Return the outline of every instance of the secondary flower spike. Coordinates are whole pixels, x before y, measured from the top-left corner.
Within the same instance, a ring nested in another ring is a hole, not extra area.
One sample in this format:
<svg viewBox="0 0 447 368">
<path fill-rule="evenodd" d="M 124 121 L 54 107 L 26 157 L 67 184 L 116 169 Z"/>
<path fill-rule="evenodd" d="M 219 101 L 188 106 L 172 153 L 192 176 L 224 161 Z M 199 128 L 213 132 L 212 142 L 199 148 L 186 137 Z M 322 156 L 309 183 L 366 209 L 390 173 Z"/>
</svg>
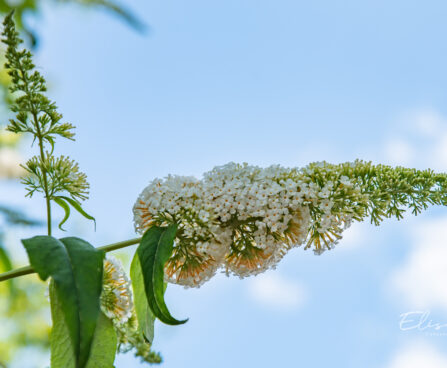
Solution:
<svg viewBox="0 0 447 368">
<path fill-rule="evenodd" d="M 243 164 L 231 163 L 217 167 L 204 174 L 201 180 L 192 177 L 174 176 L 154 180 L 142 191 L 133 208 L 136 232 L 143 233 L 153 226 L 179 225 L 172 254 L 165 266 L 165 280 L 189 287 L 198 287 L 213 276 L 219 268 L 241 277 L 257 274 L 275 266 L 290 249 L 305 244 L 305 249 L 312 248 L 317 255 L 331 249 L 342 239 L 342 233 L 354 221 L 363 221 L 366 217 L 377 226 L 384 218 L 395 217 L 401 219 L 408 208 L 416 215 L 431 204 L 447 205 L 447 174 L 437 174 L 430 170 L 419 170 L 378 165 L 358 160 L 354 162 L 336 165 L 325 162 L 312 163 L 303 168 L 286 168 L 276 165 L 265 168 Z"/>
</svg>

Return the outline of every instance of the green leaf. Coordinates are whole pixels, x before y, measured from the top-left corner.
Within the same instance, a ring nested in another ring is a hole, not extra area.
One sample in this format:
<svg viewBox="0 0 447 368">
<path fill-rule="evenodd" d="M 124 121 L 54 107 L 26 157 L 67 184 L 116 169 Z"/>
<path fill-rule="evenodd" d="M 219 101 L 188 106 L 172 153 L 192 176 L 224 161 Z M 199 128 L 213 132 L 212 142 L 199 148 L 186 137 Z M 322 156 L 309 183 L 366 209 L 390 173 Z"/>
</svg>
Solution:
<svg viewBox="0 0 447 368">
<path fill-rule="evenodd" d="M 135 254 L 130 267 L 130 277 L 132 281 L 132 285 L 134 302 L 138 323 L 139 331 L 145 339 L 147 341 L 152 344 L 154 336 L 154 325 L 155 317 L 148 305 L 144 284 L 143 276 L 138 254 Z"/>
<path fill-rule="evenodd" d="M 70 215 L 70 209 L 69 205 L 65 202 L 65 200 L 59 197 L 54 197 L 53 199 L 55 203 L 56 203 L 64 210 L 65 214 L 64 218 L 62 220 L 59 224 L 58 226 L 62 231 L 66 231 L 62 228 L 62 226 L 68 219 Z"/>
<path fill-rule="evenodd" d="M 117 335 L 113 326 L 113 322 L 101 312 L 98 319 L 90 356 L 88 363 L 86 368 L 113 368 L 113 365 L 117 351 Z"/>
<path fill-rule="evenodd" d="M 51 346 L 51 368 L 75 368 L 75 362 L 73 350 L 70 340 L 67 326 L 65 322 L 63 312 L 52 282 L 50 288 L 51 311 L 53 323 L 50 342 Z M 103 313 L 100 313 L 98 318 L 90 355 L 86 368 L 112 368 L 115 359 L 117 347 L 117 336 L 111 320 L 106 317 Z"/>
<path fill-rule="evenodd" d="M 71 345 L 70 334 L 65 319 L 61 303 L 55 291 L 54 282 L 51 280 L 50 287 L 51 317 L 52 317 L 52 327 L 50 339 L 51 359 L 51 368 L 75 368 L 75 358 L 72 343 Z"/>
<path fill-rule="evenodd" d="M 12 264 L 9 256 L 8 253 L 1 243 L 0 246 L 0 265 L 2 266 L 1 269 L 3 271 L 8 271 L 12 270 Z"/>
<path fill-rule="evenodd" d="M 102 277 L 104 252 L 96 249 L 88 243 L 81 239 L 72 237 L 64 238 L 59 240 L 49 236 L 37 236 L 29 239 L 21 240 L 28 254 L 31 264 L 43 281 L 50 276 L 54 279 L 55 291 L 61 306 L 73 350 L 77 368 L 84 368 L 88 361 L 96 325 L 100 309 L 100 296 L 102 288 Z"/>
<path fill-rule="evenodd" d="M 179 321 L 172 317 L 164 301 L 164 268 L 165 264 L 171 255 L 177 230 L 177 225 L 171 225 L 167 227 L 163 227 L 152 226 L 143 236 L 137 251 L 142 270 L 146 295 L 148 304 L 154 315 L 163 322 L 170 325 L 176 325 L 185 323 L 188 319 Z"/>
<path fill-rule="evenodd" d="M 66 201 L 76 210 L 84 217 L 90 220 L 94 221 L 95 231 L 96 229 L 96 222 L 95 218 L 85 212 L 82 208 L 79 202 L 76 201 L 69 197 L 63 196 L 59 196 L 59 198 L 63 199 Z"/>
<path fill-rule="evenodd" d="M 7 251 L 1 243 L 0 244 L 0 270 L 3 272 L 12 270 L 12 264 L 11 260 Z M 13 279 L 11 279 L 6 282 L 10 294 L 14 294 L 15 290 L 14 288 Z"/>
</svg>

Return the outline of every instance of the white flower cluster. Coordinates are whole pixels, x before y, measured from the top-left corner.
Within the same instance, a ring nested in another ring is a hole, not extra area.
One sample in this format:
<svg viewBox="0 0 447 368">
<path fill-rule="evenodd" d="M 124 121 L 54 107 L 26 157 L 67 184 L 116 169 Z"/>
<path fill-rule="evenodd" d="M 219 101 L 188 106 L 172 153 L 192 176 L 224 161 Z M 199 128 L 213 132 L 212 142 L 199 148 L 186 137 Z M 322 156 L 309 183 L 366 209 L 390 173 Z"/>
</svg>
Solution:
<svg viewBox="0 0 447 368">
<path fill-rule="evenodd" d="M 346 176 L 331 172 L 331 177 L 319 178 L 321 167 L 326 168 L 326 163 L 314 164 L 302 169 L 273 166 L 266 168 L 230 163 L 205 173 L 201 181 L 191 177 L 172 176 L 152 181 L 139 196 L 134 207 L 134 219 L 137 232 L 143 233 L 152 226 L 164 226 L 176 222 L 179 226 L 173 253 L 165 268 L 166 281 L 196 288 L 212 277 L 219 268 L 223 267 L 228 272 L 243 277 L 256 274 L 275 266 L 289 249 L 307 243 L 306 248 L 313 246 L 316 255 L 332 248 L 341 237 L 340 233 L 350 224 L 353 214 L 350 207 L 338 199 L 341 193 L 346 197 L 346 192 L 353 191 L 354 183 Z"/>
<path fill-rule="evenodd" d="M 123 325 L 131 318 L 133 311 L 133 301 L 131 287 L 131 283 L 124 270 L 120 261 L 112 256 L 108 256 L 104 261 L 103 282 L 103 288 L 101 296 L 101 309 L 105 315 L 119 325 Z"/>
</svg>

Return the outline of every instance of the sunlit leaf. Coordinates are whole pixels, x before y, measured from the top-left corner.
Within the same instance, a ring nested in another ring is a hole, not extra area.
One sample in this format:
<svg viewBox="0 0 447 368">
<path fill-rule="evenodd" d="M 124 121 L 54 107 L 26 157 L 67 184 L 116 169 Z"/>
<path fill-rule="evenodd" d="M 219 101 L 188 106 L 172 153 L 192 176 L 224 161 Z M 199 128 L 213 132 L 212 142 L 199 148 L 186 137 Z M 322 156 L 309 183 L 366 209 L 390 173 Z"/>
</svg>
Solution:
<svg viewBox="0 0 447 368">
<path fill-rule="evenodd" d="M 130 275 L 132 283 L 134 302 L 140 332 L 149 343 L 153 343 L 154 333 L 154 325 L 155 317 L 150 308 L 149 307 L 146 295 L 143 276 L 138 254 L 135 254 L 130 267 Z"/>
<path fill-rule="evenodd" d="M 89 357 L 97 320 L 100 312 L 100 295 L 102 287 L 102 277 L 104 252 L 100 251 L 81 239 L 72 237 L 64 238 L 59 240 L 49 236 L 37 236 L 29 239 L 21 240 L 28 254 L 31 264 L 42 280 L 46 280 L 50 275 L 54 281 L 55 292 L 59 300 L 73 350 L 77 368 L 84 368 Z"/>
<path fill-rule="evenodd" d="M 53 283 L 51 283 L 50 290 L 51 310 L 53 325 L 51 336 L 51 368 L 75 368 L 75 362 L 73 350 L 69 337 L 69 334 L 62 310 L 61 305 L 55 292 Z M 115 358 L 117 347 L 117 337 L 111 320 L 106 317 L 103 313 L 100 313 L 98 318 L 90 355 L 86 368 L 112 368 Z"/>
</svg>

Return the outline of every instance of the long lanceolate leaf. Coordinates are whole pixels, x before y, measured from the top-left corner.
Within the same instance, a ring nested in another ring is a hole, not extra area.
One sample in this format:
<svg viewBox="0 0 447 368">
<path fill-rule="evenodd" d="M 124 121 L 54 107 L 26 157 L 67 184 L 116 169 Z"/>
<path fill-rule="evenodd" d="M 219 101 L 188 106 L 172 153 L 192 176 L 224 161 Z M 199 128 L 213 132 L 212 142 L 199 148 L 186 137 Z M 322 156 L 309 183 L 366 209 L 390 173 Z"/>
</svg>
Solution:
<svg viewBox="0 0 447 368">
<path fill-rule="evenodd" d="M 81 239 L 72 237 L 64 238 L 59 240 L 49 236 L 38 236 L 21 241 L 25 247 L 32 265 L 43 281 L 52 276 L 56 294 L 60 302 L 73 350 L 76 368 L 84 368 L 88 361 L 100 309 L 100 295 L 102 287 L 102 277 L 104 252 L 96 249 L 88 243 Z"/>
<path fill-rule="evenodd" d="M 80 203 L 77 201 L 69 197 L 65 196 L 58 196 L 56 197 L 60 200 L 63 200 L 67 202 L 77 211 L 84 217 L 90 220 L 94 221 L 94 224 L 96 230 L 96 222 L 95 218 L 84 211 Z M 67 216 L 67 211 L 66 214 Z"/>
<path fill-rule="evenodd" d="M 146 341 L 151 344 L 152 344 L 154 336 L 154 325 L 155 317 L 150 308 L 149 307 L 146 295 L 144 281 L 142 271 L 138 254 L 135 254 L 130 267 L 130 275 L 132 282 L 133 295 L 135 310 L 137 316 L 139 333 L 141 333 Z"/>
<path fill-rule="evenodd" d="M 172 253 L 173 245 L 177 229 L 177 225 L 171 225 L 167 227 L 161 227 L 153 226 L 144 234 L 137 252 L 142 269 L 144 283 L 148 304 L 154 315 L 163 322 L 170 325 L 184 324 L 188 320 L 178 320 L 172 317 L 164 301 L 164 266 Z"/>
<path fill-rule="evenodd" d="M 72 346 L 70 340 L 67 326 L 65 322 L 60 300 L 59 300 L 55 291 L 54 282 L 51 282 L 50 287 L 51 312 L 53 325 L 51 335 L 51 368 L 76 368 L 76 363 Z M 99 314 L 89 359 L 86 368 L 112 368 L 114 363 L 117 347 L 117 336 L 112 321 L 105 316 L 101 311 Z"/>
<path fill-rule="evenodd" d="M 64 217 L 58 226 L 62 231 L 66 231 L 62 228 L 62 226 L 68 219 L 70 215 L 70 207 L 62 198 L 56 197 L 52 199 L 54 200 L 54 202 L 60 206 L 64 211 Z"/>
</svg>

